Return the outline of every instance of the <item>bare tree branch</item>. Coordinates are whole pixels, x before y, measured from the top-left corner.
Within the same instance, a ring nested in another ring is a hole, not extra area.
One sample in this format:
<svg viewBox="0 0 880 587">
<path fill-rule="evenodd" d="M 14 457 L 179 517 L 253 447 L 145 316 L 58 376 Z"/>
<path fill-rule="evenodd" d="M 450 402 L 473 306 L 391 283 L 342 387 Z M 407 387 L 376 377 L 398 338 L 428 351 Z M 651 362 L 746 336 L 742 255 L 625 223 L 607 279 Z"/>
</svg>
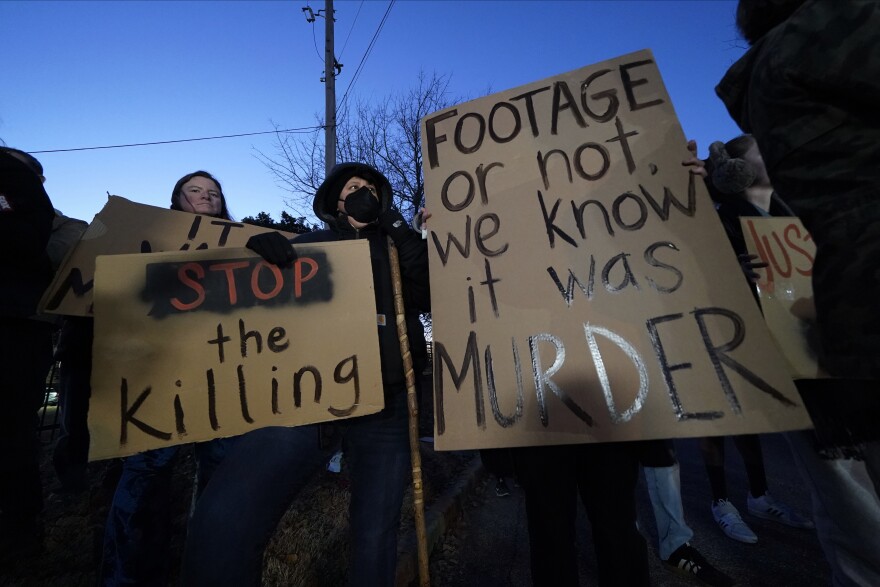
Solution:
<svg viewBox="0 0 880 587">
<path fill-rule="evenodd" d="M 412 216 L 424 203 L 424 188 L 420 136 L 420 120 L 426 115 L 464 100 L 449 97 L 450 76 L 420 72 L 414 86 L 407 90 L 389 95 L 375 103 L 358 100 L 352 105 L 350 100 L 337 114 L 337 157 L 339 161 L 355 161 L 371 165 L 383 173 L 391 183 L 395 206 L 407 217 Z M 322 128 L 306 134 L 276 133 L 274 153 L 270 155 L 257 151 L 257 156 L 275 177 L 277 185 L 292 195 L 284 201 L 299 216 L 306 210 L 310 213 L 313 196 L 324 177 L 324 121 L 318 117 L 318 123 Z"/>
</svg>

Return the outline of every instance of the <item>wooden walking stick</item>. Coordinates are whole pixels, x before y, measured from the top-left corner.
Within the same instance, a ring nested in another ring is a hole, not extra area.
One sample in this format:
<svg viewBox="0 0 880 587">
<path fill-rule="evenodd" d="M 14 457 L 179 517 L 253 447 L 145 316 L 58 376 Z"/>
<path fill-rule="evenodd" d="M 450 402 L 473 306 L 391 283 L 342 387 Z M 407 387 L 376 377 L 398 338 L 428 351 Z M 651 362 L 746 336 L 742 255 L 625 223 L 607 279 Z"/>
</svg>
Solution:
<svg viewBox="0 0 880 587">
<path fill-rule="evenodd" d="M 415 377 L 405 318 L 401 274 L 397 249 L 389 237 L 388 243 L 396 323 L 399 337 L 401 355 L 403 360 L 407 390 L 407 399 L 409 418 L 409 437 L 411 453 L 411 463 L 413 482 L 413 499 L 414 517 L 417 540 L 417 549 L 419 569 L 419 586 L 429 587 L 430 579 L 428 563 L 427 538 L 425 520 L 421 462 L 418 427 L 418 402 L 415 384 Z"/>
</svg>

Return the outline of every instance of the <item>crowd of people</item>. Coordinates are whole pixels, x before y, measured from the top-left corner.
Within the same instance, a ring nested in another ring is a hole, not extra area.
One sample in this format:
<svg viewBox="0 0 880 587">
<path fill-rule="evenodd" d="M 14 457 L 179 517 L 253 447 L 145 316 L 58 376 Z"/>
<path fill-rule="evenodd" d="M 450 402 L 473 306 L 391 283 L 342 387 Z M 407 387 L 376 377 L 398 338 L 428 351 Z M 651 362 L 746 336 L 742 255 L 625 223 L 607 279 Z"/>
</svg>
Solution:
<svg viewBox="0 0 880 587">
<path fill-rule="evenodd" d="M 740 0 L 736 23 L 751 48 L 726 74 L 715 90 L 746 135 L 709 145 L 709 158 L 700 160 L 691 141 L 682 164 L 704 179 L 746 280 L 754 282 L 762 265 L 747 252 L 739 219 L 748 216 L 798 216 L 816 243 L 813 283 L 818 362 L 829 378 L 796 382 L 816 429 L 784 435 L 811 498 L 812 512 L 796 512 L 770 490 L 758 435 L 731 437 L 748 475 L 748 514 L 817 533 L 835 586 L 880 586 L 880 394 L 875 387 L 880 374 L 880 267 L 880 141 L 875 99 L 880 98 L 880 3 L 872 1 Z M 41 551 L 42 492 L 36 419 L 50 363 L 60 359 L 62 430 L 53 459 L 60 483 L 69 491 L 86 490 L 92 329 L 91 318 L 37 316 L 37 304 L 64 255 L 87 227 L 52 208 L 40 162 L 26 152 L 2 146 L 0 156 L 0 448 L 0 564 Z M 342 448 L 351 476 L 349 585 L 394 585 L 401 509 L 410 472 L 405 370 L 400 350 L 398 324 L 407 332 L 416 373 L 424 369 L 428 354 L 420 314 L 430 310 L 427 242 L 394 207 L 391 182 L 377 169 L 360 161 L 336 164 L 316 191 L 312 210 L 327 228 L 295 237 L 295 244 L 367 240 L 371 259 L 385 408 L 376 414 L 343 421 Z M 648 549 L 636 521 L 636 488 L 641 465 L 657 525 L 657 553 L 666 565 L 709 585 L 733 585 L 734 581 L 699 552 L 684 517 L 678 465 L 670 440 L 514 448 L 483 453 L 487 468 L 496 467 L 498 497 L 510 494 L 504 478 L 514 477 L 525 493 L 532 581 L 537 587 L 578 585 L 575 514 L 579 497 L 589 517 L 600 586 L 650 585 Z M 196 445 L 198 466 L 180 575 L 183 585 L 260 585 L 265 549 L 285 510 L 322 461 L 318 425 L 262 428 L 234 437 Z M 148 451 L 125 458 L 104 530 L 99 585 L 168 585 L 169 477 L 180 447 Z M 725 536 L 748 544 L 760 540 L 729 499 L 725 477 L 725 437 L 701 439 L 712 516 Z M 203 170 L 181 176 L 171 191 L 172 210 L 231 219 L 219 180 Z M 246 245 L 269 263 L 283 267 L 297 260 L 290 239 L 272 231 L 252 237 Z M 398 262 L 406 314 L 395 321 L 392 274 Z M 853 482 L 853 462 L 867 472 L 873 487 Z M 53 329 L 61 332 L 53 356 Z M 344 335 L 346 324 L 327 325 Z"/>
</svg>

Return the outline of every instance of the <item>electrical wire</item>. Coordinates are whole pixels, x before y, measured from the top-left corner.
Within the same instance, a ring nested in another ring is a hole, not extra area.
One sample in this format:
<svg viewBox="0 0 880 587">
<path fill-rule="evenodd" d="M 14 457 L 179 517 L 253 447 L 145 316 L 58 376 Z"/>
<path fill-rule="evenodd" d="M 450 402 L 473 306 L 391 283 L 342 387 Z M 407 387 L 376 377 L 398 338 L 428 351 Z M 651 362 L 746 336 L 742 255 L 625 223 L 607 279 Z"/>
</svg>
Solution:
<svg viewBox="0 0 880 587">
<path fill-rule="evenodd" d="M 318 49 L 315 31 L 315 23 L 313 20 L 311 23 L 312 27 L 313 43 L 315 50 L 319 60 L 323 65 L 324 61 L 324 57 L 321 54 Z"/>
<path fill-rule="evenodd" d="M 35 154 L 86 151 L 159 145 L 243 137 L 268 134 L 287 133 L 302 133 L 311 132 L 325 128 L 324 126 L 300 127 L 299 128 L 256 132 L 183 139 L 111 145 L 58 149 L 32 150 L 28 152 Z M 347 88 L 341 103 L 344 104 L 366 61 L 370 54 L 396 0 L 390 0 L 389 4 Z M 362 0 L 342 49 L 344 51 L 360 12 L 363 4 Z M 318 50 L 314 30 L 314 23 L 312 23 L 313 39 L 316 52 L 320 61 L 324 61 Z M 341 109 L 337 106 L 337 112 Z"/>
<path fill-rule="evenodd" d="M 382 19 L 367 48 L 344 94 L 342 99 L 336 109 L 337 113 L 344 108 L 346 102 L 350 92 L 359 77 L 364 65 L 372 50 L 378 37 L 382 30 L 386 22 L 391 9 L 397 0 L 390 0 L 389 4 Z"/>
<path fill-rule="evenodd" d="M 287 133 L 305 133 L 323 129 L 323 126 L 300 127 L 299 128 L 256 132 L 195 138 L 171 140 L 137 143 L 101 146 L 46 150 L 32 150 L 27 152 L 34 154 L 66 152 L 107 149 L 158 145 L 189 142 L 233 138 L 268 134 Z"/>
<path fill-rule="evenodd" d="M 315 29 L 315 25 L 316 19 L 309 3 L 307 3 L 305 8 L 303 8 L 304 13 L 307 9 L 312 16 L 311 20 L 307 16 L 307 19 L 311 25 L 312 30 L 313 42 L 317 57 L 322 64 L 324 63 L 324 58 L 318 48 L 317 43 Z M 319 9 L 319 13 L 321 12 Z"/>
<path fill-rule="evenodd" d="M 359 5 L 358 10 L 353 20 L 347 36 L 344 43 L 342 48 L 339 54 L 339 61 L 341 59 L 350 37 L 362 8 L 365 0 L 361 0 Z"/>
</svg>

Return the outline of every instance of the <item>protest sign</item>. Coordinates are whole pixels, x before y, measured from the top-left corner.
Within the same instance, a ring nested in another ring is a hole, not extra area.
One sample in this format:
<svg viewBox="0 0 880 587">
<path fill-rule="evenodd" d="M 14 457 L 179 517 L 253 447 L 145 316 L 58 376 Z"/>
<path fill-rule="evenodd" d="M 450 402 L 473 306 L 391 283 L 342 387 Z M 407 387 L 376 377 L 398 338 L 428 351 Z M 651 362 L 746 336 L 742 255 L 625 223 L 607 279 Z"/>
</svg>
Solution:
<svg viewBox="0 0 880 587">
<path fill-rule="evenodd" d="M 106 255 L 244 246 L 250 236 L 270 230 L 265 228 L 219 218 L 176 211 L 139 204 L 117 196 L 110 196 L 106 205 L 95 217 L 80 240 L 59 269 L 40 303 L 41 311 L 52 314 L 92 316 L 92 295 L 96 255 Z M 290 238 L 295 235 L 281 232 Z"/>
<path fill-rule="evenodd" d="M 779 353 L 771 339 L 701 179 L 681 165 L 688 154 L 686 142 L 650 51 L 642 51 L 436 112 L 421 120 L 427 208 L 431 210 L 430 235 L 436 446 L 444 450 L 747 433 L 806 428 L 811 425 Z"/>
<path fill-rule="evenodd" d="M 285 269 L 267 263 L 246 249 L 232 248 L 185 252 L 98 256 L 95 283 L 95 332 L 89 424 L 92 460 L 127 455 L 149 449 L 240 434 L 262 426 L 288 426 L 360 416 L 380 411 L 384 405 L 377 335 L 377 321 L 367 241 L 297 245 L 298 260 Z"/>
<path fill-rule="evenodd" d="M 749 252 L 769 265 L 765 268 L 755 270 L 762 277 L 756 284 L 765 321 L 780 350 L 788 363 L 792 377 L 796 379 L 809 379 L 828 376 L 819 368 L 815 351 L 810 344 L 814 319 L 812 283 L 812 270 L 816 247 L 811 236 L 797 217 L 742 217 L 741 222 L 745 242 Z"/>
</svg>

